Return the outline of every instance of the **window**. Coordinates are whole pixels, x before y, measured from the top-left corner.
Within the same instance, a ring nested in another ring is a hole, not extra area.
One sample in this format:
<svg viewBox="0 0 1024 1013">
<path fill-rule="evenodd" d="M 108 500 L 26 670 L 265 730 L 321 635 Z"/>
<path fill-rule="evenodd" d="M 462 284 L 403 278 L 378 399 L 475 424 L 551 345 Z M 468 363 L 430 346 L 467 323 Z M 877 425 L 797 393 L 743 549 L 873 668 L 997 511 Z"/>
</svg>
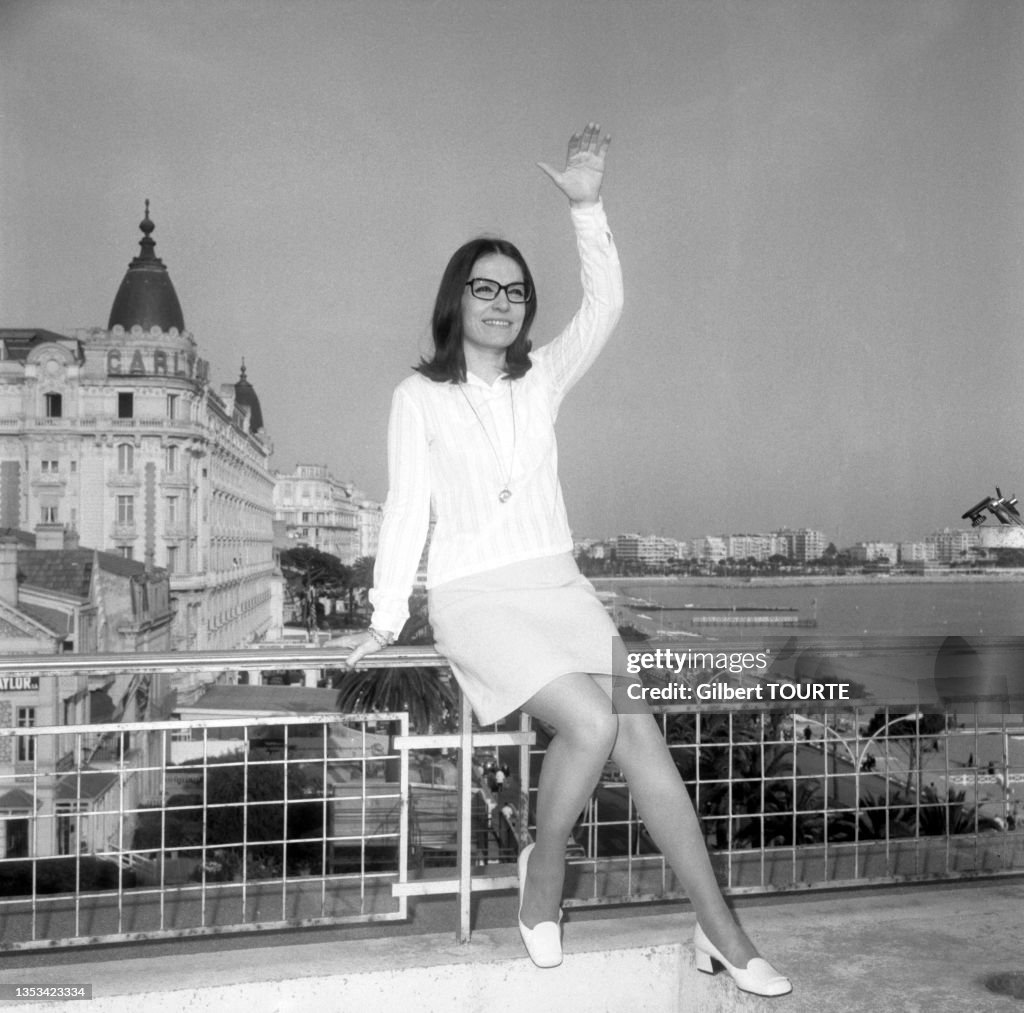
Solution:
<svg viewBox="0 0 1024 1013">
<path fill-rule="evenodd" d="M 59 470 L 59 462 L 55 460 L 43 460 L 40 462 L 41 466 L 41 470 L 42 474 L 57 474 Z"/>
<path fill-rule="evenodd" d="M 134 415 L 134 396 L 132 392 L 118 392 L 118 419 L 131 419 Z"/>
<path fill-rule="evenodd" d="M 29 833 L 29 819 L 8 816 L 2 818 L 6 825 L 5 833 L 6 839 L 6 858 L 20 858 L 28 857 Z"/>
<path fill-rule="evenodd" d="M 73 475 L 77 472 L 77 462 L 73 460 L 70 463 L 70 471 Z"/>
<path fill-rule="evenodd" d="M 84 831 L 86 827 L 88 808 L 88 803 L 80 802 L 59 802 L 55 804 L 56 822 L 57 853 L 61 855 L 70 855 L 79 850 L 75 843 L 80 830 Z"/>
<path fill-rule="evenodd" d="M 171 444 L 165 448 L 165 471 L 173 473 L 179 471 L 180 461 L 179 446 Z"/>
<path fill-rule="evenodd" d="M 119 495 L 117 498 L 117 522 L 120 524 L 134 524 L 134 497 L 130 495 Z"/>
<path fill-rule="evenodd" d="M 18 737 L 17 742 L 17 761 L 23 763 L 29 763 L 34 762 L 36 755 L 36 741 L 34 737 Z M 17 728 L 28 728 L 35 727 L 36 721 L 36 709 L 32 707 L 17 707 L 16 712 Z"/>
<path fill-rule="evenodd" d="M 54 524 L 58 523 L 58 507 L 55 505 L 41 505 L 41 521 L 45 524 Z"/>
<path fill-rule="evenodd" d="M 166 567 L 169 573 L 173 574 L 177 572 L 178 562 L 178 546 L 167 546 Z"/>
<path fill-rule="evenodd" d="M 180 519 L 180 497 L 176 496 L 168 496 L 166 499 L 166 522 L 168 526 L 174 526 Z"/>
<path fill-rule="evenodd" d="M 133 546 L 119 546 L 118 550 L 121 557 L 129 560 L 133 559 Z"/>
<path fill-rule="evenodd" d="M 44 395 L 45 411 L 45 416 L 49 418 L 59 418 L 63 416 L 62 407 L 62 394 L 50 392 Z"/>
<path fill-rule="evenodd" d="M 167 411 L 167 418 L 173 420 L 178 418 L 179 398 L 179 394 L 167 394 Z"/>
<path fill-rule="evenodd" d="M 134 466 L 134 448 L 132 444 L 124 443 L 117 446 L 118 472 L 122 474 L 132 473 Z"/>
</svg>

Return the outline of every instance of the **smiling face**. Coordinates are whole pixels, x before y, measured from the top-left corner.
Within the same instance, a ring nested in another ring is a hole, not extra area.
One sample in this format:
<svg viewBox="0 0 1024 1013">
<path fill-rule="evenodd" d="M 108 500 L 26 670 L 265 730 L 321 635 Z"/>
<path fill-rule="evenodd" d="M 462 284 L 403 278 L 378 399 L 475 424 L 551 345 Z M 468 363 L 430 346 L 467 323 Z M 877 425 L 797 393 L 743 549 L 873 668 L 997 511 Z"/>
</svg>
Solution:
<svg viewBox="0 0 1024 1013">
<path fill-rule="evenodd" d="M 472 369 L 474 360 L 482 356 L 489 360 L 501 358 L 520 332 L 526 311 L 526 304 L 510 302 L 504 289 L 492 300 L 487 301 L 474 297 L 467 286 L 462 295 L 462 319 L 463 347 L 468 367 Z M 487 278 L 503 286 L 524 280 L 521 268 L 513 259 L 502 254 L 493 253 L 482 256 L 476 261 L 470 274 L 470 279 Z"/>
</svg>

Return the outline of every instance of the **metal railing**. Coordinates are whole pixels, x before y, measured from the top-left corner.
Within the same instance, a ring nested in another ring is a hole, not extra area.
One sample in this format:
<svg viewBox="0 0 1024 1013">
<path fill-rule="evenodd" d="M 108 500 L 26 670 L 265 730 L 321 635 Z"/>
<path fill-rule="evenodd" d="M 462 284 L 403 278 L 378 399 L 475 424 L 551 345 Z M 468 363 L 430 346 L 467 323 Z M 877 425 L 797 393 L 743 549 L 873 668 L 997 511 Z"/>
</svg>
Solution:
<svg viewBox="0 0 1024 1013">
<path fill-rule="evenodd" d="M 515 889 L 515 851 L 530 835 L 544 734 L 522 716 L 514 729 L 475 730 L 467 702 L 462 699 L 457 732 L 434 734 L 410 728 L 405 713 L 343 714 L 303 709 L 303 686 L 287 690 L 287 714 L 168 719 L 177 688 L 183 713 L 201 702 L 204 682 L 235 682 L 240 671 L 321 670 L 340 665 L 346 651 L 305 646 L 206 653 L 0 658 L 0 679 L 18 676 L 19 692 L 0 695 L 0 787 L 0 950 L 313 925 L 405 919 L 409 897 L 449 894 L 458 898 L 458 939 L 469 939 L 472 896 L 482 891 Z M 1024 781 L 1024 730 L 1007 714 L 992 719 L 863 704 L 792 712 L 754 703 L 659 707 L 658 720 L 705 829 L 714 862 L 727 893 L 749 893 L 1024 872 L 1024 836 L 1019 832 L 1017 786 Z M 680 887 L 645 830 L 619 772 L 610 766 L 572 835 L 566 907 L 641 902 L 682 896 Z M 121 716 L 158 718 L 59 725 L 69 701 L 102 685 L 120 701 Z M 376 654 L 360 668 L 431 667 L 444 677 L 444 662 L 432 649 L 399 647 Z M 49 700 L 51 721 L 34 724 L 11 700 Z M 506 768 L 512 775 L 499 785 L 494 772 Z"/>
<path fill-rule="evenodd" d="M 783 712 L 748 703 L 715 713 L 676 706 L 661 710 L 657 716 L 701 821 L 719 879 L 728 894 L 761 893 L 1023 873 L 1024 864 L 1024 804 L 1016 792 L 1024 786 L 1024 728 L 1010 714 L 985 722 L 973 715 L 963 723 L 947 711 L 930 711 L 924 731 L 921 714 L 899 707 L 854 707 L 841 711 Z M 564 907 L 679 898 L 685 896 L 633 807 L 627 786 L 612 767 L 594 794 L 573 836 L 582 846 L 570 862 L 577 866 L 576 881 Z"/>
</svg>

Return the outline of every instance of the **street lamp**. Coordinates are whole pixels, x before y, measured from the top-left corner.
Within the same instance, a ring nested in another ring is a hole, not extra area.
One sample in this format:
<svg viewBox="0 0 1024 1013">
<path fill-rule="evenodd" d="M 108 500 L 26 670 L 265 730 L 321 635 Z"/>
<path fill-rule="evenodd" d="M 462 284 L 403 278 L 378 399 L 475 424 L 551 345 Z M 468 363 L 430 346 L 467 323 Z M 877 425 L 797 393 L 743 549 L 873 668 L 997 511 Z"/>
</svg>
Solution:
<svg viewBox="0 0 1024 1013">
<path fill-rule="evenodd" d="M 861 748 L 855 752 L 846 737 L 842 736 L 836 729 L 820 720 L 795 713 L 791 714 L 795 736 L 797 723 L 812 724 L 820 727 L 827 733 L 831 733 L 838 741 L 842 743 L 848 754 L 854 769 L 859 771 L 868 751 L 880 734 L 890 727 L 903 721 L 912 721 L 919 722 L 924 715 L 919 711 L 914 711 L 891 719 L 881 726 L 866 740 Z M 859 742 L 861 737 L 857 736 L 854 741 Z"/>
<path fill-rule="evenodd" d="M 915 721 L 915 740 L 919 740 L 919 723 L 924 714 L 918 710 L 905 714 L 891 719 L 877 729 L 866 741 L 858 754 L 856 767 L 860 770 L 861 764 L 866 757 L 869 749 L 875 742 L 879 735 L 890 727 L 903 721 Z M 912 744 L 908 761 L 908 776 L 907 789 L 909 790 L 912 776 L 914 748 Z M 889 756 L 888 749 L 888 736 L 886 746 L 886 777 L 888 777 L 888 760 Z"/>
</svg>

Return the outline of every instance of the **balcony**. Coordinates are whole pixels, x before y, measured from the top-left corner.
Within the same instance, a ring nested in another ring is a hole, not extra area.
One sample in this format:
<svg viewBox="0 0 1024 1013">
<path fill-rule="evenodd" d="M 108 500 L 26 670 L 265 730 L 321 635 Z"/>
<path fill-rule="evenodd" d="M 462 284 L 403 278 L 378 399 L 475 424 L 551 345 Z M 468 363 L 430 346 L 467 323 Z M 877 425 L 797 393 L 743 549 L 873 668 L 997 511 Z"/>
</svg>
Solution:
<svg viewBox="0 0 1024 1013">
<path fill-rule="evenodd" d="M 612 768 L 575 831 L 567 893 L 566 963 L 557 971 L 537 972 L 523 955 L 515 925 L 515 851 L 530 837 L 539 734 L 528 724 L 474 732 L 464 707 L 458 732 L 426 736 L 410 729 L 405 715 L 346 715 L 307 708 L 284 716 L 205 718 L 120 724 L 0 729 L 0 740 L 36 739 L 35 755 L 78 757 L 59 771 L 33 767 L 0 777 L 6 843 L 23 833 L 24 856 L 0 858 L 0 990 L 15 984 L 91 983 L 105 1010 L 223 1008 L 226 994 L 256 1011 L 304 1006 L 329 1009 L 576 1009 L 587 995 L 609 1010 L 760 1009 L 768 1005 L 740 994 L 722 974 L 709 979 L 693 967 L 691 911 L 661 903 L 680 896 L 673 877 L 651 845 Z M 772 712 L 768 707 L 717 705 L 714 714 L 685 704 L 665 709 L 660 718 L 701 813 L 721 881 L 758 945 L 796 982 L 788 1009 L 1011 1009 L 1018 978 L 1017 906 L 1023 897 L 1024 835 L 1017 829 L 1012 788 L 1024 773 L 1012 720 L 971 715 L 922 734 L 920 713 L 893 708 L 870 736 L 863 730 L 876 707 Z M 2 659 L 4 673 L 153 672 L 193 681 L 202 674 L 336 665 L 342 655 L 328 649 L 284 648 L 205 654 Z M 511 761 L 520 790 L 497 798 L 479 761 L 484 750 Z M 390 648 L 371 667 L 440 667 L 430 649 Z M 457 787 L 433 775 L 440 750 L 454 751 Z M 20 791 L 27 825 L 11 828 Z M 62 889 L 54 862 L 71 871 Z M 102 757 L 84 745 L 103 741 Z"/>
<path fill-rule="evenodd" d="M 109 473 L 107 480 L 107 487 L 112 490 L 123 491 L 136 491 L 142 488 L 142 473 L 132 470 L 126 471 L 114 471 Z"/>
</svg>

